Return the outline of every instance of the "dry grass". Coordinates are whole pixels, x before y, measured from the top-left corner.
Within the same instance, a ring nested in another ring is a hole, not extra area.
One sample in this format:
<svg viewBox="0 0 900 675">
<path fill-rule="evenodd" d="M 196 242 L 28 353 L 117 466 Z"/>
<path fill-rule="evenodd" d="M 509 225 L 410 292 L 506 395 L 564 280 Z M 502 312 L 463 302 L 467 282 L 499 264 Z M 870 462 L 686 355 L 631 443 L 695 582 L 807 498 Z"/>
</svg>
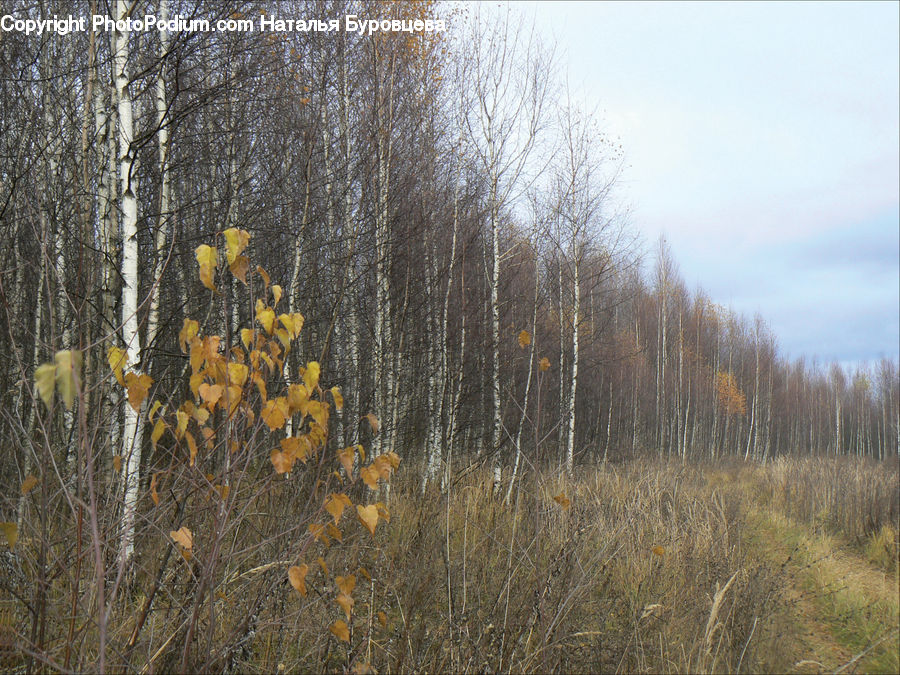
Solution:
<svg viewBox="0 0 900 675">
<path fill-rule="evenodd" d="M 820 622 L 820 642 L 840 646 L 833 664 L 858 654 L 881 636 L 864 620 L 890 621 L 896 587 L 883 587 L 875 614 L 870 599 L 846 570 L 870 565 L 861 551 L 867 547 L 882 570 L 896 569 L 896 473 L 882 465 L 823 459 L 757 465 L 738 463 L 695 467 L 649 460 L 580 470 L 574 480 L 549 471 L 525 477 L 508 507 L 492 497 L 490 476 L 470 471 L 447 491 L 420 495 L 415 467 L 402 469 L 390 493 L 391 523 L 371 536 L 355 523 L 346 523 L 343 543 L 307 545 L 306 526 L 317 514 L 313 479 L 250 481 L 231 498 L 235 507 L 226 519 L 200 491 L 192 497 L 190 522 L 201 543 L 194 565 L 167 553 L 166 532 L 180 519 L 172 502 L 144 530 L 140 573 L 121 588 L 111 605 L 110 662 L 118 670 L 149 673 L 182 669 L 185 650 L 185 626 L 197 615 L 189 667 L 247 672 L 337 671 L 369 664 L 379 672 L 518 672 L 785 671 L 810 656 L 802 647 L 804 620 Z M 46 662 L 62 664 L 72 649 L 71 664 L 94 662 L 96 629 L 79 619 L 75 642 L 67 640 L 74 573 L 44 562 L 47 611 L 40 644 Z M 25 606 L 33 598 L 40 560 L 71 561 L 75 544 L 61 532 L 42 535 L 35 526 L 18 546 Z M 345 615 L 335 601 L 335 575 L 357 575 L 349 645 L 336 639 L 327 627 Z M 305 561 L 311 565 L 308 597 L 302 597 L 287 584 L 286 566 Z M 860 660 L 876 670 L 891 666 L 891 640 Z M 159 587 L 137 642 L 128 643 L 153 587 Z M 832 620 L 842 616 L 862 623 L 844 641 Z M 834 554 L 848 542 L 858 545 L 850 558 Z M 833 592 L 839 577 L 850 594 Z M 20 630 L 19 645 L 37 642 Z M 353 501 L 364 499 L 366 488 L 360 486 Z M 207 551 L 215 541 L 219 550 L 215 558 Z"/>
</svg>

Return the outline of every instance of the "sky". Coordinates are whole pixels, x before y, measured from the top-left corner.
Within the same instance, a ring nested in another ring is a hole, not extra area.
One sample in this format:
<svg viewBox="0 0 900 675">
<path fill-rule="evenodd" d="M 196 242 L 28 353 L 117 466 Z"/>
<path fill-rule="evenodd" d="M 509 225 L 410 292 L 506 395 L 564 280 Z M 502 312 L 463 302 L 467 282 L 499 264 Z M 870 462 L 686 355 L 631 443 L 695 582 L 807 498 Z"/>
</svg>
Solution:
<svg viewBox="0 0 900 675">
<path fill-rule="evenodd" d="M 598 112 L 608 133 L 619 138 L 627 154 L 619 195 L 630 207 L 630 222 L 652 252 L 659 237 L 665 236 L 689 289 L 704 288 L 712 300 L 750 317 L 758 312 L 771 326 L 783 355 L 852 365 L 900 353 L 900 2 L 686 3 L 514 2 L 513 8 L 535 18 L 538 33 L 557 44 L 559 68 L 584 106 Z"/>
</svg>

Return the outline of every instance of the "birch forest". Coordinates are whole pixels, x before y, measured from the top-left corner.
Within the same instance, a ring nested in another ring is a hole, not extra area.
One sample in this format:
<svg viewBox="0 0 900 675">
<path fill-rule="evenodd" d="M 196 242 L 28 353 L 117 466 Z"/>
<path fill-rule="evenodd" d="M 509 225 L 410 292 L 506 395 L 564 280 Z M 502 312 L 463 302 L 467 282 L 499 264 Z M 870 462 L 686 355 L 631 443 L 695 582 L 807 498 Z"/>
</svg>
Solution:
<svg viewBox="0 0 900 675">
<path fill-rule="evenodd" d="M 687 285 L 666 240 L 646 241 L 619 190 L 628 147 L 569 92 L 559 48 L 515 10 L 428 2 L 194 2 L 183 0 L 9 0 L 0 11 L 17 19 L 85 17 L 87 30 L 5 30 L 0 36 L 0 445 L 0 668 L 16 672 L 567 672 L 804 670 L 805 642 L 789 638 L 783 561 L 845 545 L 872 573 L 896 579 L 900 378 L 896 359 L 848 367 L 784 355 L 764 316 L 743 316 Z M 896 619 L 895 588 L 860 606 L 887 608 L 829 669 L 864 652 L 872 669 L 896 670 Z M 804 533 L 788 538 L 770 507 Z M 783 550 L 762 551 L 768 538 L 789 541 Z M 177 29 L 147 28 L 146 14 Z M 276 17 L 304 23 L 277 30 Z M 98 14 L 113 22 L 91 30 Z M 385 30 L 394 20 L 411 30 Z"/>
</svg>

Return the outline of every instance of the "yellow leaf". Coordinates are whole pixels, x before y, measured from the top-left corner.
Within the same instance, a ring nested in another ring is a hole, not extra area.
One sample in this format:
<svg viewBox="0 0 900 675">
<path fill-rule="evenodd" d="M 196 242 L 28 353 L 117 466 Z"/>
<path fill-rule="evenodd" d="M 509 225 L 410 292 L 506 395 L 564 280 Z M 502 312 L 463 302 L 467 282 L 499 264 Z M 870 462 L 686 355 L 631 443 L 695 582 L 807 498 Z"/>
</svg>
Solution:
<svg viewBox="0 0 900 675">
<path fill-rule="evenodd" d="M 162 419 L 157 420 L 151 433 L 151 441 L 154 448 L 162 436 L 164 432 L 165 428 L 165 424 Z"/>
<path fill-rule="evenodd" d="M 262 267 L 258 266 L 256 271 L 260 276 L 263 280 L 265 285 L 265 288 L 268 289 L 270 282 L 270 278 L 266 271 Z"/>
<path fill-rule="evenodd" d="M 196 457 L 198 453 L 198 448 L 195 440 L 193 436 L 190 432 L 186 431 L 184 436 L 187 441 L 189 448 L 189 466 L 193 467 L 195 464 Z"/>
<path fill-rule="evenodd" d="M 251 379 L 256 385 L 259 391 L 261 397 L 263 401 L 268 401 L 267 390 L 265 382 L 259 372 L 254 371 L 251 375 Z"/>
<path fill-rule="evenodd" d="M 372 413 L 368 413 L 364 418 L 368 421 L 373 433 L 377 435 L 379 430 L 379 421 L 377 417 Z"/>
<path fill-rule="evenodd" d="M 288 570 L 288 577 L 290 582 L 294 589 L 298 591 L 304 598 L 307 594 L 305 579 L 308 573 L 309 569 L 305 563 L 299 566 L 291 566 Z"/>
<path fill-rule="evenodd" d="M 176 412 L 177 423 L 175 435 L 177 439 L 181 439 L 183 436 L 187 427 L 190 417 L 186 412 L 180 410 Z"/>
<path fill-rule="evenodd" d="M 250 237 L 249 233 L 243 230 L 235 228 L 227 228 L 224 232 L 226 243 L 226 260 L 230 266 L 245 249 L 249 242 Z"/>
<path fill-rule="evenodd" d="M 138 374 L 130 372 L 125 375 L 129 403 L 135 412 L 139 412 L 142 403 L 146 398 L 149 392 L 149 389 L 154 380 L 147 374 Z"/>
<path fill-rule="evenodd" d="M 318 401 L 307 401 L 306 411 L 320 427 L 325 428 L 327 427 L 328 417 L 328 404 Z"/>
<path fill-rule="evenodd" d="M 122 456 L 118 454 L 113 456 L 113 468 L 116 473 L 120 473 L 122 468 Z"/>
<path fill-rule="evenodd" d="M 309 532 L 311 533 L 315 540 L 318 540 L 327 545 L 329 541 L 327 534 L 325 534 L 325 526 L 317 523 L 311 523 L 308 527 Z"/>
<path fill-rule="evenodd" d="M 6 537 L 10 549 L 14 548 L 18 537 L 18 527 L 16 523 L 12 522 L 0 522 L 0 529 L 2 529 Z"/>
<path fill-rule="evenodd" d="M 190 349 L 190 362 L 192 373 L 196 374 L 201 369 L 204 358 L 204 349 L 202 340 L 196 337 L 191 340 Z"/>
<path fill-rule="evenodd" d="M 339 593 L 335 601 L 344 609 L 347 619 L 350 620 L 352 607 L 354 603 L 353 599 L 350 595 L 343 593 Z"/>
<path fill-rule="evenodd" d="M 204 403 L 208 404 L 210 408 L 214 407 L 224 392 L 224 388 L 220 385 L 210 385 L 204 382 L 198 386 L 198 391 Z"/>
<path fill-rule="evenodd" d="M 245 328 L 240 330 L 240 334 L 241 340 L 245 348 L 249 351 L 253 342 L 254 338 L 254 330 L 252 329 Z"/>
<path fill-rule="evenodd" d="M 249 259 L 245 256 L 238 256 L 236 260 L 228 266 L 234 277 L 235 277 L 245 285 L 247 284 L 246 277 L 247 273 L 249 270 Z"/>
<path fill-rule="evenodd" d="M 272 290 L 274 301 L 274 305 L 276 308 L 282 296 L 282 289 L 280 285 L 274 284 L 272 286 Z"/>
<path fill-rule="evenodd" d="M 329 573 L 329 570 L 324 560 L 320 555 L 317 559 L 317 561 L 323 571 L 324 575 L 327 577 Z"/>
<path fill-rule="evenodd" d="M 192 341 L 199 331 L 199 323 L 195 320 L 185 318 L 183 322 L 183 326 L 179 334 L 179 345 L 183 353 L 187 353 L 187 347 Z"/>
<path fill-rule="evenodd" d="M 334 520 L 335 524 L 339 522 L 344 509 L 352 505 L 352 504 L 348 496 L 342 492 L 337 494 L 331 494 L 326 498 L 325 507 Z"/>
<path fill-rule="evenodd" d="M 328 535 L 337 540 L 342 542 L 342 534 L 339 528 L 338 529 L 334 523 L 329 522 L 326 526 L 326 531 Z"/>
<path fill-rule="evenodd" d="M 352 667 L 350 672 L 354 675 L 376 675 L 377 671 L 371 666 L 371 664 L 360 661 L 358 662 Z"/>
<path fill-rule="evenodd" d="M 561 493 L 553 497 L 554 501 L 555 501 L 564 509 L 568 509 L 571 503 L 564 493 Z"/>
<path fill-rule="evenodd" d="M 280 429 L 284 426 L 289 415 L 289 411 L 286 399 L 283 396 L 267 401 L 260 412 L 260 417 L 267 425 L 272 430 Z"/>
<path fill-rule="evenodd" d="M 298 337 L 301 331 L 304 324 L 304 318 L 302 314 L 297 312 L 291 314 L 293 325 L 292 335 L 294 338 Z"/>
<path fill-rule="evenodd" d="M 330 626 L 330 630 L 338 639 L 349 643 L 350 639 L 349 630 L 347 624 L 343 620 L 339 620 Z"/>
<path fill-rule="evenodd" d="M 170 531 L 170 535 L 173 540 L 184 548 L 190 550 L 193 546 L 193 536 L 191 531 L 185 526 L 183 526 L 176 531 Z"/>
<path fill-rule="evenodd" d="M 541 371 L 547 371 L 550 367 L 551 365 L 549 359 L 545 357 L 544 357 L 540 360 L 539 365 L 539 367 Z"/>
<path fill-rule="evenodd" d="M 309 393 L 303 385 L 299 384 L 293 384 L 288 387 L 287 398 L 289 407 L 292 412 L 300 412 L 305 415 L 307 410 L 307 406 L 309 397 Z"/>
<path fill-rule="evenodd" d="M 377 615 L 380 625 L 381 623 L 382 628 L 385 628 L 387 624 L 387 617 L 384 611 L 378 611 Z"/>
<path fill-rule="evenodd" d="M 195 250 L 195 254 L 199 267 L 199 276 L 202 284 L 209 289 L 215 291 L 214 278 L 216 263 L 217 253 L 216 249 L 205 244 L 198 246 Z"/>
<path fill-rule="evenodd" d="M 355 455 L 355 447 L 346 447 L 337 452 L 340 461 L 348 477 L 352 477 L 352 472 Z"/>
<path fill-rule="evenodd" d="M 334 385 L 330 390 L 335 404 L 335 408 L 337 411 L 341 411 L 344 404 L 344 400 L 339 387 Z"/>
<path fill-rule="evenodd" d="M 55 386 L 56 366 L 50 363 L 45 363 L 35 369 L 35 381 L 39 396 L 49 408 L 53 395 Z"/>
<path fill-rule="evenodd" d="M 373 490 L 377 489 L 377 482 L 379 478 L 379 472 L 371 466 L 367 466 L 360 469 L 360 476 L 369 488 Z"/>
<path fill-rule="evenodd" d="M 654 546 L 651 550 L 653 554 L 660 557 L 664 556 L 666 550 L 663 546 L 659 545 L 655 546 Z"/>
<path fill-rule="evenodd" d="M 531 342 L 531 337 L 527 330 L 522 330 L 518 335 L 518 343 L 522 349 L 528 346 Z"/>
<path fill-rule="evenodd" d="M 373 536 L 377 525 L 379 516 L 377 506 L 373 504 L 367 506 L 357 505 L 357 511 L 360 522 L 363 523 Z"/>
<path fill-rule="evenodd" d="M 346 576 L 337 576 L 335 580 L 336 584 L 341 592 L 347 595 L 351 595 L 356 585 L 356 579 L 355 575 L 350 575 Z"/>
<path fill-rule="evenodd" d="M 312 361 L 307 364 L 305 371 L 303 375 L 304 382 L 308 390 L 312 392 L 318 385 L 320 374 L 320 366 L 318 362 Z"/>
<path fill-rule="evenodd" d="M 76 391 L 76 380 L 80 380 L 81 360 L 81 353 L 76 350 L 65 350 L 56 352 L 54 357 L 56 364 L 56 384 L 62 397 L 66 409 L 71 409 L 74 403 Z"/>
<path fill-rule="evenodd" d="M 286 330 L 282 328 L 276 328 L 274 331 L 275 335 L 282 344 L 286 350 L 290 350 L 290 341 L 291 343 L 290 333 Z"/>
<path fill-rule="evenodd" d="M 39 479 L 33 475 L 28 475 L 23 481 L 20 489 L 22 495 L 26 495 L 39 483 Z"/>
<path fill-rule="evenodd" d="M 256 318 L 268 334 L 272 334 L 275 317 L 274 311 L 270 308 L 264 306 L 262 307 L 258 307 L 256 311 Z"/>
<path fill-rule="evenodd" d="M 122 370 L 127 364 L 127 352 L 115 346 L 110 346 L 107 351 L 107 357 L 109 365 L 117 380 L 121 386 L 125 386 L 125 382 Z"/>
<path fill-rule="evenodd" d="M 246 365 L 232 361 L 228 363 L 227 367 L 228 377 L 232 385 L 239 387 L 243 387 L 249 375 L 249 370 Z"/>
<path fill-rule="evenodd" d="M 153 404 L 148 414 L 148 420 L 152 421 L 156 413 L 162 406 L 161 402 L 157 400 Z"/>
<path fill-rule="evenodd" d="M 380 518 L 388 522 L 390 521 L 390 514 L 387 508 L 383 502 L 377 502 L 375 506 L 376 506 L 378 513 Z"/>
<path fill-rule="evenodd" d="M 194 419 L 201 425 L 206 423 L 209 418 L 210 414 L 209 410 L 202 408 L 198 407 L 193 410 L 191 414 Z M 222 386 L 220 385 L 214 385 L 217 386 Z"/>
<path fill-rule="evenodd" d="M 270 454 L 270 460 L 277 474 L 280 475 L 291 471 L 294 460 L 290 455 L 276 449 L 273 449 Z"/>
<path fill-rule="evenodd" d="M 153 473 L 151 478 L 150 489 L 150 495 L 155 505 L 158 505 L 160 500 L 157 490 L 158 473 Z"/>
</svg>

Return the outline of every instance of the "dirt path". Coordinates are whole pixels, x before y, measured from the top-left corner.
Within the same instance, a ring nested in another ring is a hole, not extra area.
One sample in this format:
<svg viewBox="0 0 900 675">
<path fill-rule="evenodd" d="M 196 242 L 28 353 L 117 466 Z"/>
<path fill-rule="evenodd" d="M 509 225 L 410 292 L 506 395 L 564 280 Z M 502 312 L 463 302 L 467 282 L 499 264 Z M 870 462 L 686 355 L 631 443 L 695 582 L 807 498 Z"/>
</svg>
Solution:
<svg viewBox="0 0 900 675">
<path fill-rule="evenodd" d="M 761 555 L 781 566 L 783 573 L 791 580 L 781 603 L 786 615 L 785 622 L 791 633 L 789 643 L 794 672 L 876 672 L 898 672 L 898 629 L 900 608 L 897 577 L 886 574 L 863 557 L 827 535 L 810 531 L 767 509 L 759 509 L 748 515 L 752 544 Z"/>
</svg>

